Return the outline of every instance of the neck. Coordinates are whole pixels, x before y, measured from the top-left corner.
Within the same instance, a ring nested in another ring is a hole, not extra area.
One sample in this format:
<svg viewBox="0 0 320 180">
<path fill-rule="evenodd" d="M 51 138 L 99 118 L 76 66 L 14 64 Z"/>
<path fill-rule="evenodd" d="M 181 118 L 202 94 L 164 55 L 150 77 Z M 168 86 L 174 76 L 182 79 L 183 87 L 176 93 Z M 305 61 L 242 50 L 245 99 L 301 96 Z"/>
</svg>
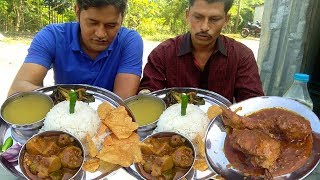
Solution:
<svg viewBox="0 0 320 180">
<path fill-rule="evenodd" d="M 214 52 L 214 47 L 215 47 L 213 43 L 212 45 L 208 45 L 204 46 L 202 45 L 194 46 L 193 49 L 193 54 L 201 55 L 205 55 L 212 54 L 213 50 Z"/>
<path fill-rule="evenodd" d="M 193 49 L 194 52 L 209 53 L 213 52 L 214 50 L 215 45 L 216 41 L 213 41 L 215 42 L 208 44 L 210 45 L 205 45 L 193 44 L 193 47 L 194 51 Z"/>
<path fill-rule="evenodd" d="M 100 52 L 91 51 L 87 48 L 86 48 L 85 44 L 84 44 L 82 39 L 80 35 L 80 45 L 82 46 L 80 46 L 87 55 L 93 60 L 94 60 L 98 57 L 99 53 Z"/>
</svg>

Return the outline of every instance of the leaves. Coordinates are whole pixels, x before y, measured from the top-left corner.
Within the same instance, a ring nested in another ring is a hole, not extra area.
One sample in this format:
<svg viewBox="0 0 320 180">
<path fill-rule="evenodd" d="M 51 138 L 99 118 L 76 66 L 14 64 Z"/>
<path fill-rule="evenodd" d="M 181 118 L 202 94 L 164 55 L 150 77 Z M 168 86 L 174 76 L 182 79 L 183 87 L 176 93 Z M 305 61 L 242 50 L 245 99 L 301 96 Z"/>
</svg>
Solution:
<svg viewBox="0 0 320 180">
<path fill-rule="evenodd" d="M 3 26 L 0 26 L 0 32 L 27 32 L 34 33 L 39 31 L 43 27 L 48 24 L 65 22 L 76 21 L 76 16 L 73 9 L 75 1 L 65 0 L 0 0 L 0 22 Z M 126 16 L 124 20 L 124 26 L 138 31 L 143 36 L 159 36 L 159 38 L 164 37 L 163 35 L 171 35 L 172 37 L 185 32 L 188 30 L 185 20 L 185 10 L 189 5 L 187 0 L 128 0 L 128 4 Z M 249 21 L 252 21 L 255 7 L 264 3 L 264 0 L 241 0 L 241 7 L 239 29 Z M 224 32 L 230 32 L 234 27 L 237 14 L 237 5 L 239 0 L 235 0 L 233 6 L 230 10 L 231 18 L 229 25 L 225 28 Z"/>
</svg>

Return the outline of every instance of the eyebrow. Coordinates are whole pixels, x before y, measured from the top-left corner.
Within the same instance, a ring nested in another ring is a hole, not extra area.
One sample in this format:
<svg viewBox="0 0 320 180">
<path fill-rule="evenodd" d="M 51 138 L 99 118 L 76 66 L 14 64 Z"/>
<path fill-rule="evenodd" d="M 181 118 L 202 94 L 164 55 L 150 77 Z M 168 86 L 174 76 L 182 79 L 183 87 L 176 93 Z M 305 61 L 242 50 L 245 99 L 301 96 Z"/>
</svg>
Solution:
<svg viewBox="0 0 320 180">
<path fill-rule="evenodd" d="M 221 16 L 217 15 L 212 15 L 214 16 L 209 16 L 209 18 L 221 18 Z M 195 12 L 194 12 L 194 15 L 205 16 L 199 13 Z"/>
<path fill-rule="evenodd" d="M 97 21 L 99 20 L 91 19 L 93 18 L 89 18 L 86 20 L 93 21 Z"/>
<path fill-rule="evenodd" d="M 87 20 L 95 22 L 100 22 L 100 21 L 95 19 L 89 18 Z M 118 22 L 116 21 L 112 21 L 114 22 L 109 22 L 103 24 L 118 24 Z"/>
</svg>

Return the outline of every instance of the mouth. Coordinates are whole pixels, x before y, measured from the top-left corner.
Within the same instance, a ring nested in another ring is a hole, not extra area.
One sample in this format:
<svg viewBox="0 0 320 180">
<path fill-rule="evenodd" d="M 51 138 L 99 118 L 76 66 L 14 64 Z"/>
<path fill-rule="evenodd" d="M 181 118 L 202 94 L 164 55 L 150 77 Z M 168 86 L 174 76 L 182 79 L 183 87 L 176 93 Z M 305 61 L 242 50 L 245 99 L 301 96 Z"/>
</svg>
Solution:
<svg viewBox="0 0 320 180">
<path fill-rule="evenodd" d="M 94 39 L 93 42 L 98 45 L 104 45 L 102 46 L 108 45 L 108 41 L 104 40 L 100 40 Z"/>
<path fill-rule="evenodd" d="M 204 33 L 200 33 L 196 34 L 197 39 L 204 40 L 208 40 L 212 37 L 208 34 Z"/>
</svg>

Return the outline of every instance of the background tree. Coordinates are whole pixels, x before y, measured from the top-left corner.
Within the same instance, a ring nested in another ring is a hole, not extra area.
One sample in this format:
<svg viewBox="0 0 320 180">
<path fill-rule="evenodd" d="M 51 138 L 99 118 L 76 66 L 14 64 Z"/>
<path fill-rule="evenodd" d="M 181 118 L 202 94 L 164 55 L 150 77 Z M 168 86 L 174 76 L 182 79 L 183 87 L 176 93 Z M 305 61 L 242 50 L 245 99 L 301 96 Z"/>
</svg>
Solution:
<svg viewBox="0 0 320 180">
<path fill-rule="evenodd" d="M 3 26 L 0 26 L 0 32 L 3 33 L 15 35 L 19 35 L 28 34 L 33 35 L 46 25 L 52 23 L 59 23 L 72 21 L 76 21 L 76 17 L 74 13 L 74 8 L 75 0 L 0 0 L 0 22 Z M 161 40 L 181 34 L 186 32 L 188 28 L 185 21 L 185 11 L 188 6 L 188 0 L 128 0 L 128 7 L 124 21 L 124 26 L 138 31 L 143 37 L 152 37 L 153 40 Z M 231 15 L 231 19 L 229 23 L 223 31 L 225 33 L 236 33 L 249 21 L 253 20 L 255 6 L 263 4 L 264 0 L 241 0 L 241 9 L 236 5 L 240 3 L 240 0 L 235 0 L 234 5 L 229 12 Z M 238 14 L 238 9 L 240 13 Z"/>
</svg>

